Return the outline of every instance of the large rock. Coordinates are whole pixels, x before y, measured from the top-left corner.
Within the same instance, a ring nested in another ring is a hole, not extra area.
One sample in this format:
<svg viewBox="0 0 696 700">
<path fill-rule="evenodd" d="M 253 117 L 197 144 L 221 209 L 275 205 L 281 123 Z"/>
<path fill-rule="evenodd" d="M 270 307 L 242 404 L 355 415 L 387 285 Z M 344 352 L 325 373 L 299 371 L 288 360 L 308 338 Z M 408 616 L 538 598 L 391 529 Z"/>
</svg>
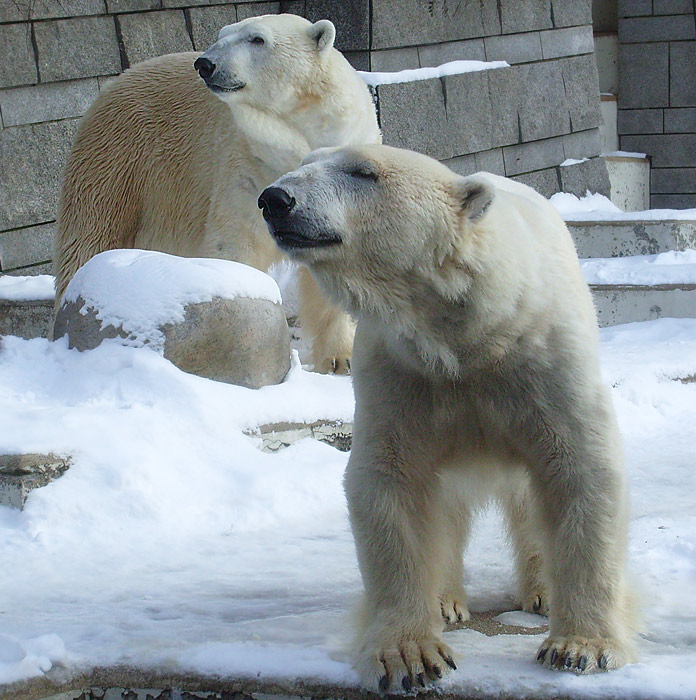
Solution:
<svg viewBox="0 0 696 700">
<path fill-rule="evenodd" d="M 139 251 L 111 251 L 95 257 L 79 271 L 69 286 L 54 324 L 54 338 L 68 336 L 69 346 L 82 351 L 97 348 L 105 339 L 117 339 L 127 345 L 145 346 L 159 352 L 182 370 L 199 376 L 253 388 L 281 382 L 290 368 L 290 334 L 275 282 L 265 274 L 243 265 L 227 261 L 180 258 L 159 253 Z"/>
</svg>

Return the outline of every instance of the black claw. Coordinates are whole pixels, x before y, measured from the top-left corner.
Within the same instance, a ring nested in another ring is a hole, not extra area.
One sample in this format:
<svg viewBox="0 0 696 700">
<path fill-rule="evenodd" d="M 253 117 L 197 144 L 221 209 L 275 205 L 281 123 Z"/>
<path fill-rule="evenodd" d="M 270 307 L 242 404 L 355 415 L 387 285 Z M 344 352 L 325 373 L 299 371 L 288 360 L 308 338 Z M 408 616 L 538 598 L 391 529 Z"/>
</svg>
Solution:
<svg viewBox="0 0 696 700">
<path fill-rule="evenodd" d="M 601 669 L 606 669 L 608 665 L 608 660 L 605 654 L 600 655 L 599 663 L 598 664 Z"/>
<path fill-rule="evenodd" d="M 402 679 L 402 686 L 403 688 L 406 692 L 410 692 L 412 688 L 411 680 L 410 680 L 409 676 L 404 676 Z"/>
<path fill-rule="evenodd" d="M 558 653 L 556 649 L 553 649 L 551 653 L 550 660 L 550 666 L 554 666 L 558 658 Z"/>
<path fill-rule="evenodd" d="M 451 656 L 446 656 L 444 657 L 443 657 L 445 661 L 451 669 L 456 670 L 457 670 L 457 667 L 454 661 Z"/>
<path fill-rule="evenodd" d="M 463 615 L 464 614 L 460 613 L 458 615 L 458 620 L 459 622 L 463 622 Z"/>
<path fill-rule="evenodd" d="M 540 611 L 541 607 L 541 598 L 537 595 L 534 602 L 533 607 L 534 612 L 537 613 Z"/>
<path fill-rule="evenodd" d="M 543 661 L 545 658 L 548 651 L 548 648 L 544 648 L 540 649 L 537 655 L 537 661 Z"/>
<path fill-rule="evenodd" d="M 587 666 L 588 660 L 586 655 L 582 655 L 578 663 L 578 668 L 579 670 L 584 672 Z"/>
<path fill-rule="evenodd" d="M 442 678 L 442 672 L 439 666 L 437 665 L 433 665 L 432 667 L 432 671 L 438 678 Z"/>
<path fill-rule="evenodd" d="M 379 691 L 383 693 L 386 692 L 389 686 L 389 680 L 387 675 L 385 675 L 380 678 L 379 683 Z"/>
<path fill-rule="evenodd" d="M 421 687 L 425 688 L 426 686 L 424 675 L 423 673 L 418 673 L 417 675 L 417 679 Z"/>
<path fill-rule="evenodd" d="M 573 661 L 572 657 L 569 653 L 567 656 L 566 654 L 565 660 L 563 665 L 564 669 L 569 669 L 572 667 Z"/>
</svg>

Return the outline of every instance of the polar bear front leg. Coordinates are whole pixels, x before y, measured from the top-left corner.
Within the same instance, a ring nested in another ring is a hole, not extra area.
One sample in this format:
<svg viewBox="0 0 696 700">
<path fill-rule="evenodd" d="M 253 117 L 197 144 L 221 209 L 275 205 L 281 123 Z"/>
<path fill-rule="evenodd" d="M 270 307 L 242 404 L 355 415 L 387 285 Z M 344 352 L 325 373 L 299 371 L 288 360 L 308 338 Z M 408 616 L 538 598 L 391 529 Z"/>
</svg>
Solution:
<svg viewBox="0 0 696 700">
<path fill-rule="evenodd" d="M 312 275 L 305 266 L 301 266 L 299 271 L 300 313 L 300 322 L 310 335 L 312 343 L 312 357 L 315 371 L 326 374 L 350 374 L 351 359 L 355 329 L 355 322 L 329 300 Z"/>
<path fill-rule="evenodd" d="M 438 477 L 432 473 L 424 473 L 415 465 L 405 463 L 389 448 L 390 436 L 385 434 L 374 452 L 363 445 L 353 452 L 345 475 L 345 485 L 351 522 L 366 594 L 357 636 L 356 665 L 365 685 L 385 692 L 390 688 L 409 690 L 441 677 L 448 668 L 456 668 L 450 648 L 441 640 L 442 619 L 439 600 L 446 561 L 444 552 L 448 544 L 441 509 L 442 494 Z"/>
<path fill-rule="evenodd" d="M 564 448 L 561 436 L 554 442 L 554 456 L 533 473 L 533 485 L 540 497 L 540 522 L 544 524 L 545 548 L 549 564 L 550 602 L 550 633 L 537 652 L 537 662 L 550 668 L 585 673 L 618 668 L 633 659 L 631 606 L 625 581 L 626 521 L 626 496 L 620 456 L 612 445 L 615 441 L 611 436 L 603 435 L 601 409 L 593 412 L 599 419 L 591 425 L 575 425 L 574 443 Z M 607 416 L 606 421 L 611 425 L 613 420 Z"/>
</svg>

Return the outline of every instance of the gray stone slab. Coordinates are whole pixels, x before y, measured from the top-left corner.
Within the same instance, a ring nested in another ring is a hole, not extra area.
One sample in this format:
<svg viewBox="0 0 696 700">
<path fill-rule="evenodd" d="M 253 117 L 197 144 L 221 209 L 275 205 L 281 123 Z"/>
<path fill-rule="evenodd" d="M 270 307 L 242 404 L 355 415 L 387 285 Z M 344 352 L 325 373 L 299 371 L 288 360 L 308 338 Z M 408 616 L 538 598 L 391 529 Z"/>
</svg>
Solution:
<svg viewBox="0 0 696 700">
<path fill-rule="evenodd" d="M 280 12 L 288 14 L 296 14 L 302 16 L 306 15 L 305 14 L 306 3 L 305 0 L 280 0 Z"/>
<path fill-rule="evenodd" d="M 446 118 L 448 137 L 455 155 L 469 154 L 490 149 L 500 144 L 494 142 L 493 116 L 495 105 L 491 100 L 488 88 L 488 78 L 486 72 L 481 71 L 445 77 L 441 82 L 444 86 Z"/>
<path fill-rule="evenodd" d="M 30 0 L 0 0 L 0 22 L 17 22 L 26 21 L 30 18 L 31 6 Z"/>
<path fill-rule="evenodd" d="M 442 163 L 459 175 L 466 176 L 476 173 L 479 169 L 476 167 L 475 154 L 470 154 L 468 155 L 464 155 L 449 159 L 443 160 Z"/>
<path fill-rule="evenodd" d="M 156 9 L 160 9 L 161 5 L 160 0 L 106 0 L 108 12 L 113 13 L 121 13 L 142 11 Z M 195 4 L 193 1 L 191 4 Z"/>
<path fill-rule="evenodd" d="M 251 17 L 269 14 L 278 14 L 280 10 L 280 2 L 248 2 L 237 4 L 237 11 L 238 21 Z"/>
<path fill-rule="evenodd" d="M 627 135 L 621 137 L 621 150 L 645 153 L 652 157 L 652 166 L 657 168 L 668 167 L 691 167 L 694 163 L 694 153 L 696 153 L 696 134 L 665 134 L 661 135 Z"/>
<path fill-rule="evenodd" d="M 542 56 L 541 42 L 539 32 L 530 32 L 526 33 L 485 37 L 484 42 L 487 61 L 503 60 L 511 64 L 523 63 L 541 60 Z"/>
<path fill-rule="evenodd" d="M 552 0 L 551 4 L 553 16 L 553 23 L 555 27 L 561 27 L 583 25 L 591 25 L 593 21 L 592 12 L 592 4 L 591 0 Z"/>
<path fill-rule="evenodd" d="M 149 58 L 165 54 L 192 50 L 193 46 L 186 27 L 185 17 L 183 11 L 175 10 L 166 10 L 153 12 L 119 15 L 117 20 L 119 24 L 126 59 L 129 67 Z"/>
<path fill-rule="evenodd" d="M 683 251 L 696 246 L 696 221 L 674 221 L 637 220 L 631 221 L 566 222 L 575 242 L 579 257 L 584 258 L 597 257 L 604 258 L 643 255 L 652 255 L 673 250 Z"/>
<path fill-rule="evenodd" d="M 544 140 L 503 147 L 503 152 L 505 167 L 506 176 L 513 176 L 557 166 L 565 159 L 563 143 L 563 137 L 556 137 Z"/>
<path fill-rule="evenodd" d="M 592 54 L 594 50 L 594 43 L 592 25 L 573 27 L 539 32 L 544 59 L 549 59 L 582 54 Z"/>
<path fill-rule="evenodd" d="M 523 65 L 514 67 L 518 77 L 515 99 L 517 104 L 519 123 L 519 136 L 523 142 L 539 140 L 572 132 L 569 106 L 572 106 L 577 113 L 579 106 L 575 104 L 589 91 L 573 87 L 576 81 L 585 80 L 584 75 L 574 75 L 572 80 L 564 80 L 562 63 L 558 61 L 543 62 Z M 577 129 L 584 127 L 574 120 L 572 125 Z M 596 99 L 599 108 L 599 95 L 597 87 Z"/>
<path fill-rule="evenodd" d="M 39 59 L 39 69 L 42 82 L 57 81 L 114 74 L 122 70 L 114 17 L 102 16 L 40 22 L 34 25 Z"/>
<path fill-rule="evenodd" d="M 549 168 L 520 175 L 513 176 L 512 179 L 529 186 L 547 198 L 560 191 L 557 168 Z"/>
<path fill-rule="evenodd" d="M 30 491 L 43 486 L 58 478 L 69 469 L 72 460 L 67 456 L 60 456 L 53 454 L 7 454 L 0 456 L 0 505 L 12 507 L 18 509 L 22 508 Z"/>
<path fill-rule="evenodd" d="M 636 108 L 653 108 L 669 106 L 669 45 L 665 43 L 622 45 L 619 52 L 619 86 L 618 105 L 619 109 Z"/>
<path fill-rule="evenodd" d="M 31 26 L 27 24 L 6 24 L 0 26 L 0 73 L 0 88 L 32 84 L 38 82 L 38 76 L 34 51 L 31 34 Z"/>
<path fill-rule="evenodd" d="M 663 114 L 665 110 L 661 109 L 622 109 L 618 111 L 617 120 L 617 126 L 618 134 L 638 134 L 663 133 Z"/>
<path fill-rule="evenodd" d="M 485 61 L 486 58 L 483 39 L 474 39 L 472 40 L 448 42 L 440 44 L 421 46 L 418 47 L 419 61 L 421 67 L 427 67 L 438 66 L 448 62 L 459 60 L 476 60 Z"/>
<path fill-rule="evenodd" d="M 48 337 L 54 313 L 54 300 L 9 301 L 0 299 L 0 336 L 11 335 L 27 339 Z"/>
<path fill-rule="evenodd" d="M 237 19 L 236 9 L 234 5 L 220 5 L 208 7 L 191 8 L 189 12 L 194 48 L 196 51 L 204 51 L 214 43 L 217 39 L 220 29 L 224 26 L 235 23 Z"/>
<path fill-rule="evenodd" d="M 696 285 L 661 285 L 652 287 L 636 286 L 626 286 L 590 285 L 597 313 L 599 325 L 603 327 L 627 323 L 653 320 L 664 317 L 681 318 L 696 318 Z"/>
<path fill-rule="evenodd" d="M 579 131 L 601 126 L 603 122 L 599 91 L 599 82 L 596 62 L 594 54 L 583 55 L 559 59 L 562 68 L 563 84 L 567 97 L 572 131 Z"/>
<path fill-rule="evenodd" d="M 203 6 L 210 5 L 210 0 L 161 0 L 161 8 L 166 9 L 178 9 L 195 6 Z M 155 8 L 159 10 L 159 7 Z"/>
<path fill-rule="evenodd" d="M 508 68 L 486 71 L 491 106 L 493 104 L 491 133 L 492 139 L 492 146 L 497 147 L 519 143 L 520 138 L 519 132 L 518 103 L 524 86 L 520 84 L 520 66 L 513 66 Z"/>
<path fill-rule="evenodd" d="M 67 119 L 62 121 L 16 127 L 0 130 L 0 163 L 7 164 L 0 179 L 0 230 L 7 230 L 55 219 L 58 200 L 59 183 L 78 125 L 78 119 Z"/>
<path fill-rule="evenodd" d="M 693 14 L 689 15 L 678 15 L 626 18 L 619 21 L 618 33 L 619 43 L 636 43 L 670 41 L 680 41 L 696 39 L 696 27 Z"/>
<path fill-rule="evenodd" d="M 32 9 L 31 14 L 32 19 L 45 19 L 75 17 L 89 15 L 96 15 L 103 14 L 106 10 L 105 0 L 32 0 L 31 5 Z"/>
<path fill-rule="evenodd" d="M 486 151 L 475 153 L 476 170 L 479 171 L 489 172 L 500 175 L 505 175 L 504 159 L 503 158 L 502 148 L 497 148 Z"/>
<path fill-rule="evenodd" d="M 591 158 L 600 154 L 601 150 L 601 135 L 598 128 L 567 134 L 563 137 L 564 159 L 576 159 Z"/>
<path fill-rule="evenodd" d="M 691 194 L 696 193 L 696 167 L 689 168 L 652 168 L 650 175 L 651 179 L 650 189 L 653 194 L 661 194 L 665 193 L 670 194 Z"/>
<path fill-rule="evenodd" d="M 652 0 L 618 0 L 617 12 L 619 19 L 626 17 L 645 16 L 652 15 Z"/>
<path fill-rule="evenodd" d="M 453 152 L 450 133 L 445 110 L 443 85 L 439 79 L 400 84 L 382 85 L 377 89 L 380 116 L 384 143 L 390 145 L 419 151 L 440 160 L 460 155 Z"/>
<path fill-rule="evenodd" d="M 688 194 L 684 193 L 680 194 L 655 194 L 651 195 L 650 204 L 651 208 L 658 209 L 689 209 L 696 208 L 696 193 L 692 193 Z"/>
<path fill-rule="evenodd" d="M 523 2 L 516 0 L 498 0 L 501 20 L 501 30 L 503 34 L 546 29 L 551 29 L 553 25 L 550 0 L 527 0 Z"/>
<path fill-rule="evenodd" d="M 500 22 L 495 2 L 463 2 L 459 0 L 439 0 L 435 2 L 425 2 L 421 0 L 401 0 L 398 4 L 398 22 L 395 17 L 396 8 L 393 0 L 372 0 L 372 48 L 376 49 L 439 43 L 486 36 L 500 33 Z"/>
<path fill-rule="evenodd" d="M 419 68 L 419 56 L 417 47 L 409 47 L 405 48 L 389 49 L 371 52 L 371 70 L 378 72 L 392 72 L 407 69 Z"/>
<path fill-rule="evenodd" d="M 35 86 L 18 88 L 0 91 L 0 109 L 4 126 L 13 126 L 82 116 L 99 93 L 99 85 L 96 78 L 72 81 L 40 84 Z"/>
<path fill-rule="evenodd" d="M 668 109 L 664 111 L 664 129 L 665 133 L 692 133 L 696 132 L 696 108 L 676 108 L 672 109 Z"/>
<path fill-rule="evenodd" d="M 51 261 L 56 228 L 56 224 L 52 223 L 42 224 L 0 233 L 0 271 L 4 272 L 15 269 Z"/>
<path fill-rule="evenodd" d="M 611 188 L 605 161 L 601 158 L 595 157 L 583 162 L 565 166 L 559 168 L 561 191 L 573 194 L 579 197 L 584 196 L 588 190 L 594 193 L 599 193 L 609 197 Z"/>
<path fill-rule="evenodd" d="M 323 19 L 329 19 L 335 24 L 337 31 L 335 47 L 342 51 L 366 50 L 370 48 L 370 5 L 369 0 L 353 0 L 349 2 L 342 0 L 306 0 L 303 16 L 314 22 Z"/>
<path fill-rule="evenodd" d="M 690 14 L 694 12 L 693 0 L 653 0 L 653 15 L 659 15 L 666 14 L 670 15 L 679 14 Z"/>
<path fill-rule="evenodd" d="M 47 275 L 53 275 L 53 265 L 52 261 L 29 266 L 17 268 L 12 270 L 4 271 L 1 273 L 10 276 L 24 276 Z"/>
<path fill-rule="evenodd" d="M 342 52 L 344 56 L 355 70 L 362 71 L 367 71 L 371 70 L 370 61 L 370 51 L 345 51 L 347 52 Z"/>
<path fill-rule="evenodd" d="M 696 107 L 696 41 L 670 43 L 670 107 Z M 691 21 L 695 20 L 692 15 Z"/>
</svg>

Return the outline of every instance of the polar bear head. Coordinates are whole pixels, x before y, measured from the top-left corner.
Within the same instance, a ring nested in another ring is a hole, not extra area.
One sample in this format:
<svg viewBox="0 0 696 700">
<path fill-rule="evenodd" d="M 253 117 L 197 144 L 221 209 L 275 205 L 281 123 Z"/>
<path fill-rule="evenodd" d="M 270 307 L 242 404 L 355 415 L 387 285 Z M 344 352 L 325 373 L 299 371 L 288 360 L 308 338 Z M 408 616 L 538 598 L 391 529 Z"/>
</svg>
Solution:
<svg viewBox="0 0 696 700">
<path fill-rule="evenodd" d="M 312 23 L 298 15 L 282 14 L 253 17 L 225 27 L 219 33 L 218 40 L 196 60 L 194 66 L 207 85 L 220 99 L 231 104 L 239 103 L 275 105 L 282 112 L 285 104 L 304 91 L 297 87 L 311 85 L 332 51 L 336 33 L 334 25 L 327 19 Z"/>
<path fill-rule="evenodd" d="M 412 293 L 415 288 L 427 289 L 451 299 L 458 298 L 470 282 L 470 268 L 475 257 L 470 254 L 475 234 L 485 227 L 487 213 L 494 198 L 494 187 L 484 174 L 462 177 L 431 158 L 411 151 L 378 145 L 333 149 L 319 149 L 305 158 L 300 168 L 281 177 L 260 195 L 259 204 L 270 231 L 280 248 L 292 258 L 308 265 L 331 294 L 354 314 L 373 311 L 393 315 L 400 307 L 399 298 Z"/>
</svg>

